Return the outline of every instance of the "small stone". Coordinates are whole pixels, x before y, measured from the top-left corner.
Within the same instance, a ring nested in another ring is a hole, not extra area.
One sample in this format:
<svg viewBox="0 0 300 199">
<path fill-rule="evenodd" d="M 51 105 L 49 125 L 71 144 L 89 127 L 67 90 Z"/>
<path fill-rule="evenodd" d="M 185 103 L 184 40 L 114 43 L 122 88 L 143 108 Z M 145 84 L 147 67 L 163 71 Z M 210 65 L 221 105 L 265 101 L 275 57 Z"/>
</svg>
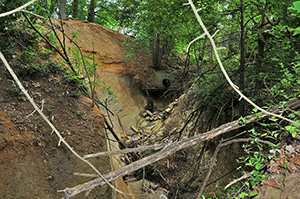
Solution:
<svg viewBox="0 0 300 199">
<path fill-rule="evenodd" d="M 146 116 L 147 118 L 148 113 L 146 112 L 144 112 L 142 116 L 145 118 Z"/>
<path fill-rule="evenodd" d="M 148 127 L 144 128 L 147 130 L 151 130 L 156 126 L 154 125 Z"/>
<path fill-rule="evenodd" d="M 169 114 L 173 111 L 172 110 L 171 108 L 168 108 L 164 111 L 167 111 L 165 112 Z"/>
<path fill-rule="evenodd" d="M 151 118 L 153 115 L 153 113 L 148 110 L 146 110 L 146 112 Z"/>
</svg>

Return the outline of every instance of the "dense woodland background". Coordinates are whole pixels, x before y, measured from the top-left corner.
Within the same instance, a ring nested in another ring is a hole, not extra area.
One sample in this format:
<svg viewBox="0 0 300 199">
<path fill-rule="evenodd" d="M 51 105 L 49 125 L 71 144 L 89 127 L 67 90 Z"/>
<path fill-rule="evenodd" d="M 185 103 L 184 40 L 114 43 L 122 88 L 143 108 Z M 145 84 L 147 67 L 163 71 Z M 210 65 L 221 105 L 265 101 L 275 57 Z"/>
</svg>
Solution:
<svg viewBox="0 0 300 199">
<path fill-rule="evenodd" d="M 200 112 L 204 109 L 208 119 L 212 123 L 205 129 L 210 131 L 216 119 L 219 125 L 253 113 L 252 107 L 239 98 L 227 82 L 217 64 L 210 42 L 206 36 L 193 43 L 187 53 L 186 48 L 192 40 L 203 34 L 203 32 L 190 7 L 185 5 L 186 0 L 92 0 L 88 1 L 70 0 L 41 0 L 25 9 L 45 18 L 38 18 L 32 14 L 26 13 L 33 22 L 50 18 L 66 18 L 70 17 L 95 23 L 136 38 L 124 43 L 129 48 L 128 57 L 132 57 L 141 49 L 151 52 L 152 60 L 152 68 L 158 71 L 180 71 L 180 86 L 171 92 L 177 97 L 186 91 L 193 85 L 195 89 L 195 98 L 189 106 Z M 298 29 L 300 25 L 299 3 L 291 0 L 274 1 L 262 0 L 202 0 L 193 2 L 197 8 L 203 8 L 198 12 L 211 35 L 218 31 L 214 39 L 219 47 L 225 47 L 225 49 L 219 50 L 223 64 L 232 80 L 246 96 L 260 106 L 267 108 L 284 103 L 293 98 L 299 98 L 300 90 L 300 58 L 299 51 L 300 47 Z M 292 127 L 285 128 L 289 125 L 273 118 L 272 120 L 257 124 L 249 131 L 249 135 L 255 138 L 265 137 L 275 143 L 279 143 L 284 139 L 292 138 L 282 138 L 281 133 L 288 133 Z M 16 13 L 7 17 L 0 18 L 0 33 L 8 39 L 0 41 L 0 49 L 6 57 L 11 57 L 8 49 L 16 45 L 18 33 L 15 24 L 22 17 L 22 13 Z M 16 8 L 27 2 L 23 0 L 11 1 L 7 0 L 0 0 L 0 14 Z M 299 112 L 286 112 L 284 116 L 297 120 L 299 116 Z M 225 109 L 233 109 L 231 116 L 226 113 Z M 291 129 L 292 137 L 297 137 L 295 129 Z"/>
<path fill-rule="evenodd" d="M 299 72 L 299 36 L 294 34 L 293 29 L 299 27 L 299 15 L 294 9 L 290 9 L 293 5 L 293 1 L 249 1 L 245 0 L 237 1 L 203 1 L 194 1 L 196 7 L 203 8 L 199 13 L 211 34 L 219 30 L 215 38 L 217 45 L 226 49 L 221 51 L 223 62 L 230 76 L 239 89 L 259 105 L 271 105 L 298 96 L 299 89 L 297 76 Z M 142 47 L 150 49 L 153 54 L 153 67 L 159 69 L 173 66 L 168 57 L 175 55 L 180 56 L 183 61 L 183 69 L 191 84 L 196 83 L 199 90 L 198 97 L 198 103 L 202 104 L 214 111 L 232 103 L 237 103 L 238 96 L 232 98 L 232 93 L 216 64 L 215 56 L 213 55 L 211 46 L 207 38 L 196 41 L 186 53 L 186 48 L 190 41 L 201 35 L 202 31 L 189 6 L 184 6 L 185 0 L 139 0 L 99 1 L 95 0 L 87 1 L 48 0 L 37 2 L 27 10 L 46 17 L 62 18 L 71 17 L 96 23 L 135 37 L 135 45 L 128 43 L 133 48 Z M 9 35 L 9 31 L 12 31 L 14 21 L 22 16 L 20 12 L 11 16 L 1 19 L 0 31 Z M 0 11 L 4 12 L 23 5 L 27 1 L 2 1 Z M 244 115 L 252 109 L 245 104 L 239 103 L 240 114 Z M 2 44 L 0 48 L 5 49 L 9 44 Z"/>
</svg>

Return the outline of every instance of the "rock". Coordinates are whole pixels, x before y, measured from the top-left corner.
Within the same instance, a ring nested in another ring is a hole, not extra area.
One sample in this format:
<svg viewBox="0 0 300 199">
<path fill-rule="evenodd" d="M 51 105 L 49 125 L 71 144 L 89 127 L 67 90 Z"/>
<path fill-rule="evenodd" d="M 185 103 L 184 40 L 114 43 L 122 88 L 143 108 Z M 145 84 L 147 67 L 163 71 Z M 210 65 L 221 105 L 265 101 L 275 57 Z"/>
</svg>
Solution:
<svg viewBox="0 0 300 199">
<path fill-rule="evenodd" d="M 153 113 L 148 110 L 146 110 L 146 112 L 151 118 L 153 115 Z"/>
<path fill-rule="evenodd" d="M 159 137 L 163 137 L 164 133 L 164 130 L 160 130 L 156 135 Z"/>
<path fill-rule="evenodd" d="M 134 136 L 130 138 L 131 143 L 132 142 L 135 142 L 141 139 L 143 139 L 138 135 L 134 135 Z"/>
<path fill-rule="evenodd" d="M 169 114 L 171 114 L 172 110 L 172 109 L 168 107 L 169 108 L 165 109 L 165 112 Z"/>
<path fill-rule="evenodd" d="M 146 112 L 145 111 L 142 115 L 144 118 L 147 117 L 148 113 Z"/>
<path fill-rule="evenodd" d="M 159 186 L 159 184 L 155 184 L 152 182 L 151 181 L 149 187 L 154 190 L 156 190 Z"/>
<path fill-rule="evenodd" d="M 151 130 L 156 126 L 154 125 L 150 126 L 149 126 L 144 129 L 148 130 Z"/>
</svg>

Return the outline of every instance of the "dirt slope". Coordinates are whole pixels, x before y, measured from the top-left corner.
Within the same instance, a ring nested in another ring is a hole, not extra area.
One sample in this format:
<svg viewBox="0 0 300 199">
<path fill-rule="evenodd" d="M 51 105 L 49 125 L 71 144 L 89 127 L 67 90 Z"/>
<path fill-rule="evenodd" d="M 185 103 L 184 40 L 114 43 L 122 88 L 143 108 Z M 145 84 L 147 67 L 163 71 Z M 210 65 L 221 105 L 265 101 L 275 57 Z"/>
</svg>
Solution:
<svg viewBox="0 0 300 199">
<path fill-rule="evenodd" d="M 127 68 L 125 67 L 126 57 L 126 50 L 123 44 L 128 37 L 117 32 L 93 23 L 88 23 L 72 19 L 69 19 L 64 21 L 65 32 L 69 35 L 76 32 L 78 33 L 77 37 L 75 40 L 83 52 L 88 53 L 93 53 L 96 60 L 101 62 L 97 69 L 97 78 L 105 82 L 104 88 L 105 87 L 111 86 L 113 93 L 117 95 L 117 98 L 111 97 L 104 91 L 98 90 L 97 97 L 102 101 L 107 100 L 108 106 L 115 114 L 119 115 L 120 118 L 126 131 L 128 131 L 131 125 L 135 125 L 136 118 L 146 105 L 146 101 L 144 95 L 139 88 L 134 85 L 131 80 L 126 74 Z M 107 111 L 103 111 L 104 115 Z M 67 45 L 75 47 L 69 44 Z"/>
<path fill-rule="evenodd" d="M 37 113 L 31 114 L 33 109 L 29 102 L 25 100 L 18 90 L 14 90 L 13 83 L 10 76 L 1 63 L 0 78 L 1 82 L 0 97 L 0 198 L 58 198 L 62 197 L 62 193 L 57 193 L 58 190 L 85 182 L 88 178 L 74 176 L 73 172 L 82 172 L 92 173 L 91 169 L 78 160 L 63 146 L 58 147 L 58 140 L 46 123 L 41 119 Z M 74 87 L 61 78 L 60 74 L 48 75 L 44 75 L 38 72 L 33 76 L 20 76 L 22 82 L 27 88 L 29 92 L 39 106 L 43 107 L 43 111 L 63 135 L 70 145 L 81 154 L 91 153 L 100 150 L 106 150 L 106 143 L 104 138 L 103 125 L 103 118 L 99 110 L 90 108 L 91 102 L 83 97 L 76 97 Z M 99 161 L 92 161 L 103 173 L 111 170 L 108 158 L 104 158 Z M 110 196 L 111 192 L 105 187 L 101 187 L 89 196 L 89 198 L 98 198 L 99 195 L 106 196 Z M 13 61 L 9 61 L 17 73 L 20 67 Z M 83 198 L 82 194 L 76 198 Z"/>
<path fill-rule="evenodd" d="M 36 112 L 31 115 L 33 109 L 29 102 L 23 97 L 15 86 L 9 74 L 1 62 L 0 67 L 0 176 L 0 198 L 60 198 L 64 194 L 56 192 L 67 187 L 72 187 L 90 180 L 92 178 L 73 176 L 74 172 L 93 173 L 86 165 L 79 161 L 63 146 L 57 147 L 58 140 L 47 125 Z M 28 70 L 27 66 L 12 59 L 9 62 L 37 104 L 41 107 L 48 118 L 50 118 L 72 147 L 82 155 L 107 150 L 107 143 L 105 137 L 102 111 L 91 107 L 91 101 L 83 96 L 77 97 L 78 91 L 59 74 L 44 74 L 37 71 L 22 72 Z M 97 70 L 97 77 L 105 82 L 104 87 L 111 86 L 117 98 L 111 96 L 99 89 L 97 95 L 100 100 L 106 102 L 108 106 L 120 120 L 125 130 L 129 130 L 130 126 L 135 124 L 140 111 L 144 109 L 146 101 L 141 91 L 132 85 L 130 78 L 124 74 L 126 70 L 124 65 L 125 59 L 125 49 L 123 43 L 127 37 L 116 32 L 105 28 L 99 25 L 71 19 L 64 21 L 64 30 L 70 37 L 73 32 L 79 32 L 76 41 L 84 53 L 93 53 L 102 63 Z M 107 173 L 120 166 L 119 161 L 112 161 L 107 157 L 91 160 L 102 173 Z M 88 198 L 116 198 L 115 194 L 105 186 L 92 190 Z M 111 119 L 115 125 L 114 129 L 119 135 L 123 132 L 117 117 Z M 126 192 L 131 192 L 120 178 L 117 182 L 119 188 Z M 18 57 L 21 51 L 12 49 L 11 53 Z M 118 150 L 116 143 L 111 143 L 110 149 Z M 74 198 L 83 198 L 82 194 Z M 129 198 L 135 198 L 132 194 Z"/>
</svg>

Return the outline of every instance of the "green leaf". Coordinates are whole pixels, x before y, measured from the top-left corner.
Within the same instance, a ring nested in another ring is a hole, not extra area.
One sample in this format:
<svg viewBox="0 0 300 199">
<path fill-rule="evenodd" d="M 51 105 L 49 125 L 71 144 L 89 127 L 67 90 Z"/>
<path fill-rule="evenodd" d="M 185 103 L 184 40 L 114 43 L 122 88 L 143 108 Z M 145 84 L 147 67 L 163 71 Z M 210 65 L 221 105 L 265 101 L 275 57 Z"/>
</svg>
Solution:
<svg viewBox="0 0 300 199">
<path fill-rule="evenodd" d="M 287 166 L 289 163 L 290 162 L 286 162 L 282 165 L 278 165 L 283 168 L 287 168 Z"/>
<path fill-rule="evenodd" d="M 284 186 L 284 185 L 283 183 L 280 187 L 280 190 L 283 190 Z"/>
<path fill-rule="evenodd" d="M 261 167 L 262 166 L 261 163 L 257 163 L 255 166 L 256 170 L 259 170 Z"/>
<path fill-rule="evenodd" d="M 296 34 L 300 34 L 300 27 L 296 27 L 298 28 L 294 29 L 294 33 L 293 36 L 298 35 Z"/>
<path fill-rule="evenodd" d="M 254 178 L 255 177 L 259 174 L 259 171 L 254 171 L 253 174 Z"/>
<path fill-rule="evenodd" d="M 243 197 L 248 196 L 248 194 L 244 192 L 243 192 L 238 196 L 242 198 Z"/>
<path fill-rule="evenodd" d="M 255 196 L 259 193 L 257 192 L 255 192 L 255 191 L 251 193 L 250 196 Z"/>
<path fill-rule="evenodd" d="M 292 130 L 294 128 L 291 126 L 287 126 L 284 128 L 288 131 Z"/>
<path fill-rule="evenodd" d="M 295 1 L 297 2 L 293 2 L 293 7 L 289 7 L 288 9 L 292 10 L 296 10 L 296 11 L 300 12 L 300 1 Z"/>
</svg>

